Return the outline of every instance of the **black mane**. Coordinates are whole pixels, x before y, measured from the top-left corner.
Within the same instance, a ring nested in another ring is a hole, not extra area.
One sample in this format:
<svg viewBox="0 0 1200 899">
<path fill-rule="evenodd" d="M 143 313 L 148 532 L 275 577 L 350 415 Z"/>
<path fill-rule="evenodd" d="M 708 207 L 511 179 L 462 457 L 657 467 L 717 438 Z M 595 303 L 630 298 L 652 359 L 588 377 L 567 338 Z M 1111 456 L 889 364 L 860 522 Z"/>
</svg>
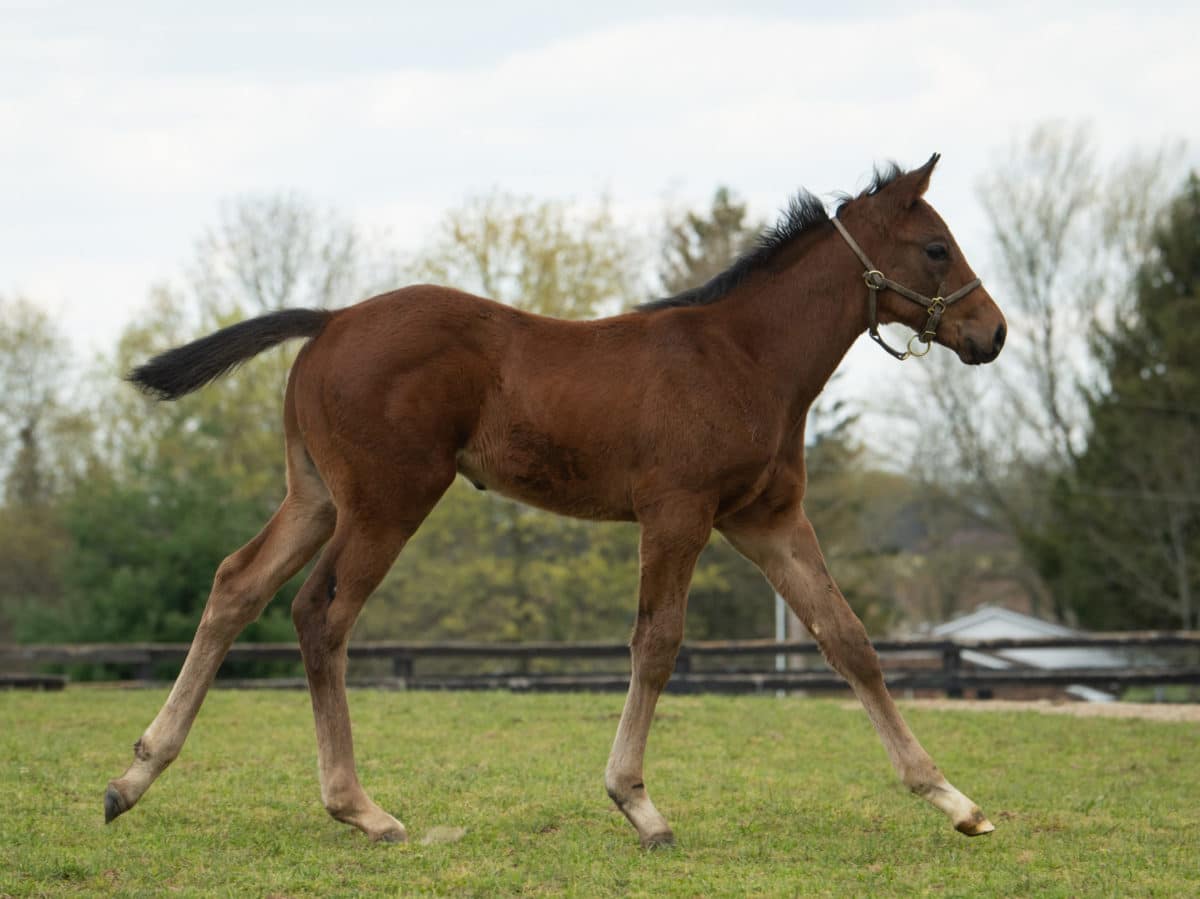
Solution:
<svg viewBox="0 0 1200 899">
<path fill-rule="evenodd" d="M 635 310 L 645 312 L 668 308 L 706 305 L 719 301 L 743 282 L 751 273 L 768 265 L 785 246 L 812 229 L 830 220 L 823 201 L 802 187 L 789 201 L 779 221 L 761 233 L 750 250 L 739 257 L 726 269 L 704 284 L 683 291 L 675 295 L 646 302 L 637 306 Z M 890 162 L 881 168 L 875 167 L 870 185 L 858 197 L 874 195 L 905 173 L 896 163 Z M 838 198 L 838 209 L 857 197 L 842 193 Z"/>
</svg>

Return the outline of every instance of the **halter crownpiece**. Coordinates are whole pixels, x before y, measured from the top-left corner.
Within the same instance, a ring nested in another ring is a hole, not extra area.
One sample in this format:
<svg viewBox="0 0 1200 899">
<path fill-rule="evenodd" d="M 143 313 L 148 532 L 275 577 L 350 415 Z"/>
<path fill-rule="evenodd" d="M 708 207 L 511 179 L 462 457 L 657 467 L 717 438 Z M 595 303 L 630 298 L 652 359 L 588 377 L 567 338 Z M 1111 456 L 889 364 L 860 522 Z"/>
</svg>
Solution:
<svg viewBox="0 0 1200 899">
<path fill-rule="evenodd" d="M 830 220 L 865 267 L 863 278 L 868 290 L 869 336 L 891 355 L 902 361 L 912 356 L 922 357 L 928 353 L 937 328 L 946 309 L 981 285 L 981 280 L 977 277 L 946 297 L 926 297 L 886 277 L 872 263 L 838 218 L 834 217 Z M 877 308 L 877 294 L 882 289 L 889 289 L 924 308 L 928 314 L 928 318 L 922 330 L 909 338 L 906 351 L 899 351 L 885 342 L 878 329 Z M 921 352 L 914 350 L 913 344 L 918 338 L 925 346 Z"/>
</svg>

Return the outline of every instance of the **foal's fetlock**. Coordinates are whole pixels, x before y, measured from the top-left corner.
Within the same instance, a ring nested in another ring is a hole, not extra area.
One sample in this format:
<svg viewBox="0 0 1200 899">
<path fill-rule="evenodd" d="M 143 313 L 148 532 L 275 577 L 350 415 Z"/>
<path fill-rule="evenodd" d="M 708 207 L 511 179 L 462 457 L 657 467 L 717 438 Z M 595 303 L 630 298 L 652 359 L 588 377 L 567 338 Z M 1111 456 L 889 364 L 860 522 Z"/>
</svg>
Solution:
<svg viewBox="0 0 1200 899">
<path fill-rule="evenodd" d="M 605 773 L 605 788 L 608 795 L 619 808 L 632 801 L 639 798 L 646 798 L 646 789 L 645 784 L 640 775 L 621 774 L 611 769 Z"/>
<path fill-rule="evenodd" d="M 177 749 L 164 752 L 157 748 L 153 748 L 143 735 L 133 746 L 134 760 L 122 776 L 109 782 L 104 796 L 105 822 L 110 822 L 133 807 L 157 777 L 178 755 Z"/>
<path fill-rule="evenodd" d="M 650 800 L 644 784 L 641 780 L 630 782 L 625 778 L 606 776 L 606 791 L 614 803 L 636 829 L 641 845 L 647 849 L 657 849 L 674 845 L 674 835 L 666 821 Z"/>
<path fill-rule="evenodd" d="M 626 802 L 630 800 L 630 790 L 611 783 L 606 782 L 606 792 L 609 797 L 618 808 L 622 808 Z"/>
</svg>

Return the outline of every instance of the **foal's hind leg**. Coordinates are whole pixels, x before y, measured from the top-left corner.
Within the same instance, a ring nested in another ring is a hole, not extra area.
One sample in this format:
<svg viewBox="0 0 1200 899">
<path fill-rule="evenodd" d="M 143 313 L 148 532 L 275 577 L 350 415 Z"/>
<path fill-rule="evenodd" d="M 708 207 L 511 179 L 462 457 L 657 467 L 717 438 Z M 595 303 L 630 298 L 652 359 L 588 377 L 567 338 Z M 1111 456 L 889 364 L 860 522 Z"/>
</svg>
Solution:
<svg viewBox="0 0 1200 899">
<path fill-rule="evenodd" d="M 744 527 L 728 526 L 721 528 L 736 548 L 757 564 L 815 638 L 832 667 L 848 681 L 865 708 L 882 741 L 894 767 L 905 785 L 949 816 L 957 830 L 970 836 L 988 833 L 994 829 L 977 805 L 948 782 L 907 726 L 887 690 L 877 656 L 860 621 L 845 600 L 827 570 L 814 533 L 808 521 L 797 510 L 788 520 L 775 524 Z"/>
<path fill-rule="evenodd" d="M 649 797 L 643 779 L 643 758 L 658 698 L 669 679 L 684 632 L 687 592 L 695 563 L 711 532 L 711 512 L 688 510 L 690 514 L 643 517 L 640 555 L 639 609 L 631 644 L 632 669 L 629 690 L 604 777 L 608 794 L 636 829 L 643 847 L 652 848 L 673 843 L 672 831 Z"/>
<path fill-rule="evenodd" d="M 350 632 L 366 599 L 380 582 L 402 548 L 456 475 L 451 456 L 444 466 L 422 465 L 408 483 L 376 483 L 370 492 L 340 508 L 337 531 L 293 603 L 293 617 L 303 655 L 315 719 L 321 792 L 324 805 L 333 818 L 358 828 L 375 841 L 398 842 L 407 839 L 403 824 L 377 806 L 361 786 L 356 773 L 349 710 L 345 688 L 346 652 Z M 362 498 L 368 495 L 377 498 L 370 502 Z"/>
<path fill-rule="evenodd" d="M 235 638 L 247 624 L 256 619 L 278 589 L 306 563 L 333 531 L 335 512 L 325 487 L 304 460 L 289 472 L 289 494 L 260 535 L 225 560 L 216 573 L 212 590 L 182 669 L 162 709 L 134 746 L 135 760 L 121 777 L 110 782 L 105 797 L 105 814 L 107 822 L 131 808 L 180 751 L 216 673 Z"/>
</svg>

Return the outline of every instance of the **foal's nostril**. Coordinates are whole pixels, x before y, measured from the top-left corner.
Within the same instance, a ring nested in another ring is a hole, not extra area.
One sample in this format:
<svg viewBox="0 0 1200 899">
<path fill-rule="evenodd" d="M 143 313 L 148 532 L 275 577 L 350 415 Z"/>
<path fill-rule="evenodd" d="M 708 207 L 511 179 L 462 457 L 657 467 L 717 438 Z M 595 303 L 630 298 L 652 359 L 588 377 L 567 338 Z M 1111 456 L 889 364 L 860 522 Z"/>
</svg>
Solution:
<svg viewBox="0 0 1200 899">
<path fill-rule="evenodd" d="M 1004 345 L 1006 337 L 1006 325 L 1002 322 L 997 328 L 994 337 L 993 349 L 994 353 L 998 354 Z"/>
</svg>

